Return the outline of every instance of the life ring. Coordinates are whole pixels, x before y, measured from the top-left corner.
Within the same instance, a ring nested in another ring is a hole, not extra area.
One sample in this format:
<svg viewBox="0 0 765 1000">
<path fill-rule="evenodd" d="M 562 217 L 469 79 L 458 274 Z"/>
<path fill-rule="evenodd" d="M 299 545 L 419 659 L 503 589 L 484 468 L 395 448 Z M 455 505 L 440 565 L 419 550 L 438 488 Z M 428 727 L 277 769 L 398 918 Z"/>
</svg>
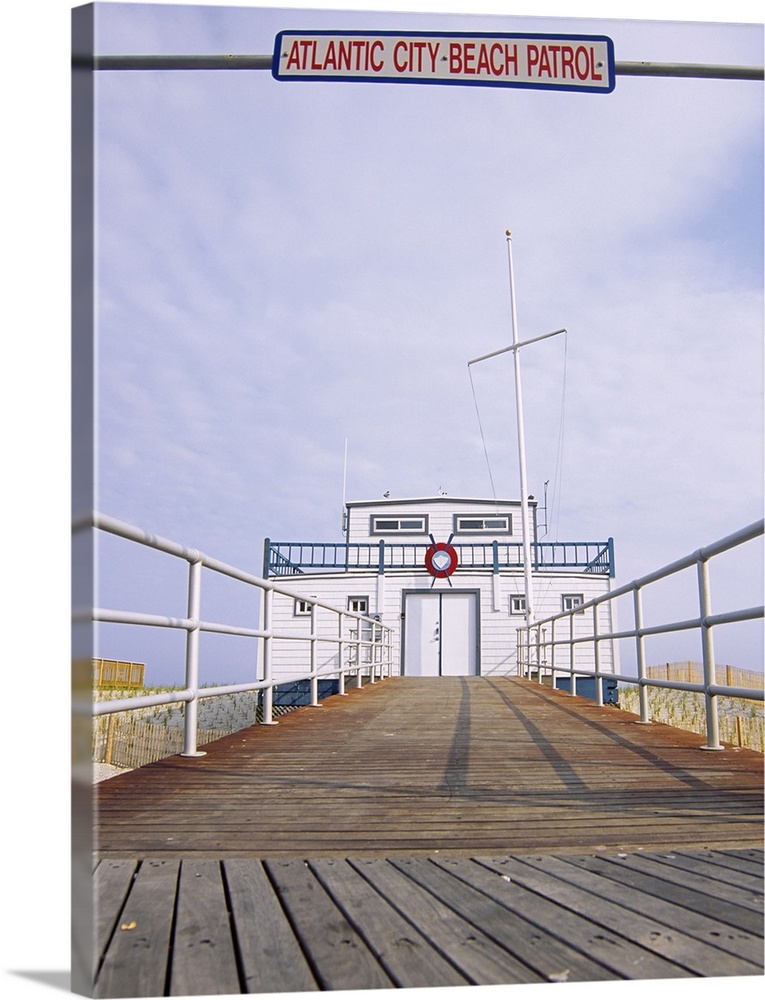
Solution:
<svg viewBox="0 0 765 1000">
<path fill-rule="evenodd" d="M 448 578 L 456 570 L 458 563 L 458 557 L 455 549 L 450 543 L 433 543 L 427 550 L 425 556 L 425 566 L 430 575 L 436 578 Z"/>
</svg>

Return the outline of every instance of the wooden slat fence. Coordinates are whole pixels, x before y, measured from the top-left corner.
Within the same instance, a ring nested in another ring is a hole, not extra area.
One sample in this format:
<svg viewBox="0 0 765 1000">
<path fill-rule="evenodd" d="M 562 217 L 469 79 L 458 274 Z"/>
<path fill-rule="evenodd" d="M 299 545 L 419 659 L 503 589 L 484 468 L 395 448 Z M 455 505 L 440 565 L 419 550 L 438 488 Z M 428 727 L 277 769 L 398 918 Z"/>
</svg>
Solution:
<svg viewBox="0 0 765 1000">
<path fill-rule="evenodd" d="M 762 752 L 765 746 L 765 710 L 761 701 L 731 698 L 720 696 L 718 702 L 720 739 L 725 743 Z M 704 698 L 701 693 L 648 687 L 648 700 L 652 720 L 702 735 L 706 733 Z M 690 661 L 680 661 L 647 667 L 646 674 L 650 679 L 697 683 L 703 683 L 703 664 Z M 716 683 L 743 688 L 762 689 L 763 674 L 727 665 L 716 667 Z M 619 707 L 627 711 L 639 713 L 637 686 L 619 686 Z"/>
<path fill-rule="evenodd" d="M 184 732 L 182 727 L 140 720 L 132 717 L 132 713 L 122 713 L 95 718 L 93 728 L 92 763 L 103 763 L 129 769 L 136 768 L 181 752 L 184 744 Z M 238 729 L 230 726 L 223 728 L 199 728 L 197 742 L 200 746 L 229 735 Z M 291 711 L 289 707 L 273 706 L 273 716 L 279 716 Z M 261 721 L 260 714 L 262 710 L 258 707 L 255 721 Z"/>
<path fill-rule="evenodd" d="M 653 679 L 700 683 L 704 682 L 703 663 L 691 661 L 677 661 L 646 667 L 646 676 Z M 763 673 L 728 665 L 719 665 L 715 666 L 715 679 L 718 684 L 734 687 L 763 688 Z"/>
</svg>

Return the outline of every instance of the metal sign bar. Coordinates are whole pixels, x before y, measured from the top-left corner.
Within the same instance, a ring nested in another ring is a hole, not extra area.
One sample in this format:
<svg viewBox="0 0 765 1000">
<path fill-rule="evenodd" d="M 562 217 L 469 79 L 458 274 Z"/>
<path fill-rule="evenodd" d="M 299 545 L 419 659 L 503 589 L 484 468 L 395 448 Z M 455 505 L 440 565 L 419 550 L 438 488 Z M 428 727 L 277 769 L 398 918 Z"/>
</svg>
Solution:
<svg viewBox="0 0 765 1000">
<path fill-rule="evenodd" d="M 162 70 L 272 70 L 273 55 L 224 54 L 223 55 L 75 55 L 72 61 L 73 69 L 83 69 L 121 71 Z M 615 76 L 635 76 L 749 80 L 765 80 L 764 67 L 707 64 L 660 63 L 647 61 L 630 62 L 616 60 L 614 64 Z"/>
</svg>

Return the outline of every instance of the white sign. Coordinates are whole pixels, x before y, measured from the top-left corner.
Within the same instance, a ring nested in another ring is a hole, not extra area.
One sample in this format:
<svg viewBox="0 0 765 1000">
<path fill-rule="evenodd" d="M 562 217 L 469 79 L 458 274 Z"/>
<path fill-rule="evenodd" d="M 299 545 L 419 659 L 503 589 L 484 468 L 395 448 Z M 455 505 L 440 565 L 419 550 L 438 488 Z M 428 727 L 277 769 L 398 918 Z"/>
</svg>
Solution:
<svg viewBox="0 0 765 1000">
<path fill-rule="evenodd" d="M 488 85 L 610 93 L 615 86 L 613 41 L 605 36 L 561 36 L 557 35 L 422 33 L 294 32 L 285 30 L 276 36 L 272 72 L 277 80 L 317 80 Z"/>
</svg>

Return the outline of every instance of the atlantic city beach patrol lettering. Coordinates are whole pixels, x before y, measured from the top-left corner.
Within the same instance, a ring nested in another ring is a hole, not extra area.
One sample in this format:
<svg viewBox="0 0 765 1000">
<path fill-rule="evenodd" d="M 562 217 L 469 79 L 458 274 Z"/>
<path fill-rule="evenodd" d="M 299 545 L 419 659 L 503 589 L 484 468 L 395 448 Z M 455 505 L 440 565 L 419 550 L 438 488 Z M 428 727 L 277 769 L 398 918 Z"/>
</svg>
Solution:
<svg viewBox="0 0 765 1000">
<path fill-rule="evenodd" d="M 316 32 L 281 32 L 276 38 L 272 71 L 278 80 L 355 80 L 389 82 L 495 85 L 565 90 L 583 90 L 607 93 L 614 89 L 614 58 L 612 40 L 603 36 L 566 36 L 421 34 Z"/>
</svg>

